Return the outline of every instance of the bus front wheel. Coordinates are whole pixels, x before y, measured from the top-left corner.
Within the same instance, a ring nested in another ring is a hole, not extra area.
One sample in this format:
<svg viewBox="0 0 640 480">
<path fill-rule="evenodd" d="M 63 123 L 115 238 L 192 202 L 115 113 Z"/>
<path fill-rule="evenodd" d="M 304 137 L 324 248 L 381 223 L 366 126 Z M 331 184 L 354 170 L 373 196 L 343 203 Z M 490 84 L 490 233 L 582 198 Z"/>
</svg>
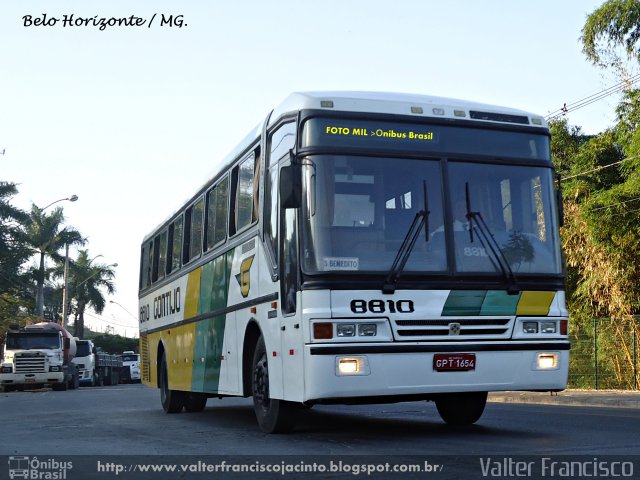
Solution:
<svg viewBox="0 0 640 480">
<path fill-rule="evenodd" d="M 160 385 L 161 401 L 163 408 L 166 413 L 177 413 L 181 412 L 185 404 L 185 392 L 169 389 L 168 380 L 168 374 L 166 357 L 163 353 L 162 357 L 160 371 Z"/>
<path fill-rule="evenodd" d="M 269 392 L 269 380 L 268 359 L 264 339 L 261 335 L 257 343 L 253 358 L 252 381 L 252 391 L 254 408 L 258 423 L 261 430 L 266 433 L 284 433 L 290 431 L 294 426 L 298 410 L 298 404 L 291 402 L 271 398 Z"/>
<path fill-rule="evenodd" d="M 442 419 L 449 425 L 469 425 L 474 423 L 480 418 L 484 411 L 486 403 L 488 392 L 465 392 L 461 393 L 440 395 L 435 401 L 437 409 Z"/>
</svg>

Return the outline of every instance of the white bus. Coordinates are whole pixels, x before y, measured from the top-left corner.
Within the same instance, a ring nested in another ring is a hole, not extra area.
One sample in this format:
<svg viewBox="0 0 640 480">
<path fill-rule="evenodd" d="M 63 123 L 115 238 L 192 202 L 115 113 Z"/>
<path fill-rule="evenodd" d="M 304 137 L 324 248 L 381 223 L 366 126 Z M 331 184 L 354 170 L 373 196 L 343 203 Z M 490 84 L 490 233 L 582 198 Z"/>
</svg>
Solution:
<svg viewBox="0 0 640 480">
<path fill-rule="evenodd" d="M 142 382 L 159 390 L 165 412 L 202 411 L 209 397 L 252 396 L 259 427 L 267 433 L 291 430 L 300 410 L 316 405 L 433 400 L 445 423 L 470 425 L 481 417 L 489 391 L 519 390 L 556 391 L 566 388 L 569 357 L 568 322 L 559 236 L 560 212 L 550 155 L 548 126 L 542 117 L 511 109 L 429 96 L 349 92 L 293 93 L 239 144 L 193 196 L 142 242 L 139 302 Z"/>
</svg>

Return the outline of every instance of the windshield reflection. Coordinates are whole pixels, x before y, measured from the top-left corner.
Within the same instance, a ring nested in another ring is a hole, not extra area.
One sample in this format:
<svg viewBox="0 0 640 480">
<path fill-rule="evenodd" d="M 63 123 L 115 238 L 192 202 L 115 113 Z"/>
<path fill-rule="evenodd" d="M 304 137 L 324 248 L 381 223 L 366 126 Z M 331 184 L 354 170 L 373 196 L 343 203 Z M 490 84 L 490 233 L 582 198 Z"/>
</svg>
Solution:
<svg viewBox="0 0 640 480">
<path fill-rule="evenodd" d="M 515 274 L 530 273 L 560 274 L 561 269 L 551 170 L 547 168 L 528 166 L 494 165 L 448 161 L 449 188 L 443 193 L 443 170 L 439 159 L 411 159 L 318 155 L 305 158 L 303 162 L 305 194 L 302 235 L 303 269 L 308 274 L 328 272 L 388 272 L 416 215 L 428 205 L 429 215 L 429 235 L 419 235 L 403 269 L 405 273 L 442 273 L 447 271 L 504 274 L 498 262 L 476 235 L 470 235 L 465 200 L 465 183 L 469 184 L 470 202 L 487 222 L 487 226 Z M 447 244 L 452 249 L 448 256 Z"/>
</svg>

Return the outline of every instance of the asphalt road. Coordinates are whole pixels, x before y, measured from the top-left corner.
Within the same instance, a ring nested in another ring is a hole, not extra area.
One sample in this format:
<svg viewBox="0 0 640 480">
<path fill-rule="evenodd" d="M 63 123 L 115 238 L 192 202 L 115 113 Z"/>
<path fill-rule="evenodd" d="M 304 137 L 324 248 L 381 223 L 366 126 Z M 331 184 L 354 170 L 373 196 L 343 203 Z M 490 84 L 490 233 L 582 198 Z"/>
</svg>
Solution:
<svg viewBox="0 0 640 480">
<path fill-rule="evenodd" d="M 424 402 L 363 406 L 317 406 L 307 411 L 292 434 L 268 435 L 258 431 L 250 399 L 210 399 L 204 412 L 167 415 L 161 409 L 158 391 L 139 385 L 121 385 L 112 387 L 84 388 L 75 391 L 57 392 L 46 390 L 0 394 L 1 455 L 180 455 L 441 455 L 640 455 L 640 409 L 598 408 L 500 403 L 489 403 L 481 420 L 471 427 L 451 428 L 442 423 L 433 403 Z"/>
</svg>

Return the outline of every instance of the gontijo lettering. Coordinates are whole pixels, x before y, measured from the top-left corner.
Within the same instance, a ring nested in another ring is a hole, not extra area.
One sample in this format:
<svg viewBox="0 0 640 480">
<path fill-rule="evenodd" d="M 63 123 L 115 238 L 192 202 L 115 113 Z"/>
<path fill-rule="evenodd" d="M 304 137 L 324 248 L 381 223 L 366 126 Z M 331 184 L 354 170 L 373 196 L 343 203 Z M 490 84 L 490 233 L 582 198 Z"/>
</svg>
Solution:
<svg viewBox="0 0 640 480">
<path fill-rule="evenodd" d="M 409 131 L 401 131 L 393 129 L 384 129 L 380 128 L 376 129 L 360 128 L 354 127 L 332 126 L 330 125 L 325 127 L 325 134 L 330 135 L 348 136 L 367 137 L 365 136 L 401 139 L 415 140 L 432 141 L 436 140 L 436 136 L 433 131 L 416 132 L 411 130 Z"/>
</svg>

